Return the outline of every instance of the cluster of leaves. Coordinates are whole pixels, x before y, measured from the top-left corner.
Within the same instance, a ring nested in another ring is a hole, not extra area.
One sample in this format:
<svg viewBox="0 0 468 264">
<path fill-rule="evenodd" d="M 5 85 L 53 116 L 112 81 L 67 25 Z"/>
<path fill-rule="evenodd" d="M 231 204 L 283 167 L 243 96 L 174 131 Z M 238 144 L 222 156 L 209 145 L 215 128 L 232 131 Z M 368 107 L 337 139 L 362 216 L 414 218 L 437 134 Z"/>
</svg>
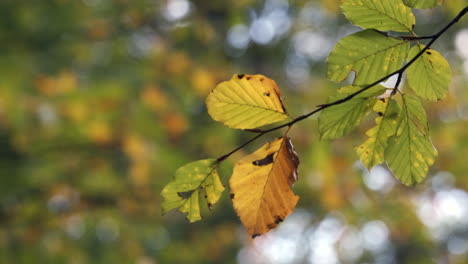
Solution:
<svg viewBox="0 0 468 264">
<path fill-rule="evenodd" d="M 229 127 L 259 133 L 254 138 L 233 151 L 217 159 L 209 159 L 192 162 L 177 170 L 175 179 L 162 190 L 164 214 L 175 207 L 186 214 L 190 222 L 201 220 L 199 198 L 204 195 L 210 208 L 219 198 L 224 189 L 217 171 L 220 162 L 242 147 L 269 132 L 290 126 L 320 111 L 319 130 L 322 139 L 335 139 L 345 135 L 358 125 L 369 114 L 375 114 L 375 126 L 366 132 L 368 139 L 355 149 L 360 159 L 368 169 L 385 162 L 398 180 L 405 185 L 415 185 L 425 178 L 437 154 L 430 138 L 426 115 L 421 100 L 437 101 L 446 96 L 451 77 L 451 71 L 448 63 L 438 52 L 418 42 L 422 39 L 432 39 L 431 44 L 439 35 L 428 37 L 419 37 L 414 33 L 415 19 L 411 8 L 428 8 L 436 6 L 439 1 L 361 0 L 343 0 L 341 9 L 350 22 L 365 29 L 340 40 L 328 57 L 327 76 L 330 81 L 343 82 L 353 70 L 355 75 L 352 85 L 342 87 L 324 104 L 308 114 L 295 118 L 290 116 L 282 102 L 279 88 L 274 81 L 262 75 L 239 74 L 220 84 L 208 95 L 206 102 L 211 117 Z M 229 182 L 233 206 L 250 235 L 254 237 L 268 232 L 292 212 L 299 198 L 290 190 L 297 178 L 298 157 L 288 135 L 289 128 L 282 137 L 267 143 L 258 150 L 237 162 Z M 396 85 L 388 90 L 379 83 L 394 75 L 398 75 Z M 289 119 L 286 123 L 264 131 L 258 127 Z M 399 87 L 405 71 L 408 81 Z"/>
</svg>

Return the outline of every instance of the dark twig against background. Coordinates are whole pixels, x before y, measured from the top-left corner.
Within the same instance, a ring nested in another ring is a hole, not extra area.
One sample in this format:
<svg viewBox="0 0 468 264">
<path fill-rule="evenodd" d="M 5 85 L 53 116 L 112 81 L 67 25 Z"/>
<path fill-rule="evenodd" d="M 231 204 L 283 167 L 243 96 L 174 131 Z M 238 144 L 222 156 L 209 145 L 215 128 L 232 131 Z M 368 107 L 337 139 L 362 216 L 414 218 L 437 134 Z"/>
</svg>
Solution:
<svg viewBox="0 0 468 264">
<path fill-rule="evenodd" d="M 453 19 L 442 29 L 437 33 L 435 35 L 419 37 L 415 36 L 400 37 L 408 41 L 430 39 L 430 40 L 424 48 L 409 61 L 398 70 L 387 75 L 351 94 L 343 98 L 336 101 L 324 104 L 318 105 L 318 108 L 306 114 L 300 116 L 287 123 L 266 130 L 254 129 L 249 131 L 260 133 L 233 150 L 217 159 L 218 162 L 223 161 L 231 155 L 267 133 L 286 127 L 290 127 L 296 123 L 329 107 L 347 102 L 359 94 L 384 81 L 393 76 L 398 74 L 397 81 L 391 93 L 392 97 L 397 91 L 403 75 L 404 71 L 410 66 L 430 48 L 433 43 L 464 16 L 468 11 L 468 5 Z"/>
</svg>

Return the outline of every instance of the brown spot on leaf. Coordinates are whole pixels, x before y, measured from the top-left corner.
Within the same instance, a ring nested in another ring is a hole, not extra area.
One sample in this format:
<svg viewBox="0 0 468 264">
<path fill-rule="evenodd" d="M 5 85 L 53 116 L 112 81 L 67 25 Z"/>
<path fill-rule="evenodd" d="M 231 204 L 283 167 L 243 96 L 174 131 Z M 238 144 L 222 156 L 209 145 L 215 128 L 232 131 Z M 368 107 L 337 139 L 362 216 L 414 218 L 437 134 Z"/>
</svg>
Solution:
<svg viewBox="0 0 468 264">
<path fill-rule="evenodd" d="M 250 77 L 246 77 L 247 80 L 250 80 L 252 78 Z"/>
<path fill-rule="evenodd" d="M 261 79 L 260 77 L 260 81 L 263 82 L 264 80 L 263 76 Z"/>
<path fill-rule="evenodd" d="M 431 55 L 432 53 L 430 51 L 426 51 L 426 54 Z"/>
<path fill-rule="evenodd" d="M 183 199 L 187 199 L 190 198 L 190 197 L 193 193 L 195 190 L 189 190 L 191 191 L 181 192 L 177 192 L 177 195 Z"/>
<path fill-rule="evenodd" d="M 238 78 L 241 79 L 243 78 L 245 74 L 238 74 Z"/>
<path fill-rule="evenodd" d="M 379 115 L 377 116 L 381 116 L 379 117 L 383 116 L 383 113 L 381 112 L 376 113 Z"/>
<path fill-rule="evenodd" d="M 273 161 L 273 159 L 274 153 L 272 153 L 270 154 L 264 158 L 259 160 L 253 161 L 252 164 L 258 166 L 264 166 L 272 163 Z"/>
<path fill-rule="evenodd" d="M 234 199 L 235 195 L 236 194 L 232 193 L 230 195 L 230 199 Z"/>
<path fill-rule="evenodd" d="M 263 95 L 266 96 L 270 96 L 270 93 L 268 92 L 264 92 Z"/>
<path fill-rule="evenodd" d="M 275 228 L 277 224 L 271 223 L 267 225 L 267 228 L 271 230 L 271 229 Z"/>
<path fill-rule="evenodd" d="M 278 224 L 284 220 L 280 217 L 282 216 L 276 216 L 275 219 L 275 223 Z"/>
<path fill-rule="evenodd" d="M 252 239 L 254 239 L 256 237 L 260 236 L 260 234 L 256 234 L 256 233 L 252 235 Z"/>
</svg>

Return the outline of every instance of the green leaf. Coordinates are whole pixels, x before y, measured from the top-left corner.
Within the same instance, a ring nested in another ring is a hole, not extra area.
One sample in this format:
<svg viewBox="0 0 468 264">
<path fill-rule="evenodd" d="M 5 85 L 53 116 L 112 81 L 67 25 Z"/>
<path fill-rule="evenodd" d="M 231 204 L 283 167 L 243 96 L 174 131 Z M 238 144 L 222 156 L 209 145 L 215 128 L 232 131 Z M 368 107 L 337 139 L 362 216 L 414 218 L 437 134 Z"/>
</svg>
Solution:
<svg viewBox="0 0 468 264">
<path fill-rule="evenodd" d="M 356 149 L 362 163 L 369 169 L 383 162 L 385 149 L 387 147 L 388 139 L 396 133 L 400 108 L 395 100 L 391 100 L 389 97 L 384 100 L 378 100 L 373 109 L 379 116 L 375 119 L 376 125 L 365 133 L 370 137 L 365 142 L 358 147 Z"/>
<path fill-rule="evenodd" d="M 375 29 L 383 31 L 411 32 L 415 22 L 415 18 L 411 9 L 406 6 L 399 0 L 343 0 L 341 6 L 344 14 L 351 23 L 366 29 Z"/>
<path fill-rule="evenodd" d="M 364 116 L 368 114 L 370 110 L 377 100 L 376 97 L 384 92 L 386 88 L 380 85 L 376 85 L 347 101 L 337 105 L 330 106 L 322 111 L 319 117 L 319 131 L 322 139 L 335 139 L 349 133 L 354 127 L 358 125 Z M 333 102 L 344 98 L 362 88 L 362 87 L 351 86 L 341 87 L 338 94 L 329 98 L 329 102 Z"/>
<path fill-rule="evenodd" d="M 202 190 L 205 190 L 207 203 L 209 208 L 219 200 L 220 196 L 224 189 L 224 187 L 220 180 L 217 170 L 217 163 L 216 159 L 206 159 L 189 163 L 177 170 L 174 180 L 167 184 L 162 191 L 161 194 L 164 199 L 162 206 L 163 215 L 174 208 L 177 208 L 182 212 L 187 214 L 187 219 L 191 222 L 201 220 L 199 202 L 199 196 L 202 195 Z"/>
<path fill-rule="evenodd" d="M 365 30 L 348 36 L 340 40 L 327 58 L 327 76 L 330 80 L 340 82 L 344 80 L 352 70 L 356 75 L 353 85 L 358 85 L 369 84 L 399 69 L 407 55 L 409 48 L 409 43 L 403 40 L 385 36 L 372 30 Z"/>
<path fill-rule="evenodd" d="M 427 8 L 432 8 L 436 6 L 443 1 L 439 0 L 403 0 L 403 3 L 407 6 L 414 8 L 418 8 L 422 9 Z"/>
<path fill-rule="evenodd" d="M 388 146 L 385 152 L 385 159 L 389 167 L 397 179 L 406 185 L 412 186 L 422 181 L 426 176 L 429 168 L 434 162 L 437 152 L 432 143 L 428 134 L 427 117 L 419 99 L 415 96 L 407 95 L 403 97 L 402 105 L 403 104 L 399 125 L 397 132 L 388 142 Z"/>
<path fill-rule="evenodd" d="M 414 90 L 417 95 L 426 99 L 435 101 L 443 98 L 446 96 L 450 82 L 452 73 L 449 65 L 442 55 L 441 55 L 436 51 L 428 48 L 407 70 L 407 76 L 410 87 Z M 416 56 L 425 46 L 423 45 L 417 45 L 411 49 L 408 56 L 408 60 L 410 60 Z"/>
<path fill-rule="evenodd" d="M 283 120 L 288 117 L 284 106 L 281 100 L 280 91 L 275 81 L 262 75 L 255 75 L 242 74 L 234 76 L 228 81 L 223 82 L 217 85 L 211 92 L 206 99 L 206 103 L 210 116 L 215 120 L 221 122 L 228 127 L 242 129 L 251 129 Z"/>
</svg>

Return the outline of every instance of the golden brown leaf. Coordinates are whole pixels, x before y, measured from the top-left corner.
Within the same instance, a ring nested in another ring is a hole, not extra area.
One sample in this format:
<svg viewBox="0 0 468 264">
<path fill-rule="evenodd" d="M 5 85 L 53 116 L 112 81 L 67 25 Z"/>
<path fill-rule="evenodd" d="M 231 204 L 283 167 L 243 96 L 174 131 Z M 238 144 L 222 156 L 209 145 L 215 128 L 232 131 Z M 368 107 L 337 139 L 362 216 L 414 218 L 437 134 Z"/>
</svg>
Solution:
<svg viewBox="0 0 468 264">
<path fill-rule="evenodd" d="M 242 159 L 235 165 L 233 174 L 230 180 L 231 196 L 234 208 L 248 232 L 253 237 L 261 235 L 276 227 L 281 222 L 292 212 L 295 207 L 299 197 L 294 194 L 291 187 L 297 179 L 297 168 L 299 160 L 290 140 L 288 137 L 282 137 L 266 144 L 252 154 Z"/>
</svg>

